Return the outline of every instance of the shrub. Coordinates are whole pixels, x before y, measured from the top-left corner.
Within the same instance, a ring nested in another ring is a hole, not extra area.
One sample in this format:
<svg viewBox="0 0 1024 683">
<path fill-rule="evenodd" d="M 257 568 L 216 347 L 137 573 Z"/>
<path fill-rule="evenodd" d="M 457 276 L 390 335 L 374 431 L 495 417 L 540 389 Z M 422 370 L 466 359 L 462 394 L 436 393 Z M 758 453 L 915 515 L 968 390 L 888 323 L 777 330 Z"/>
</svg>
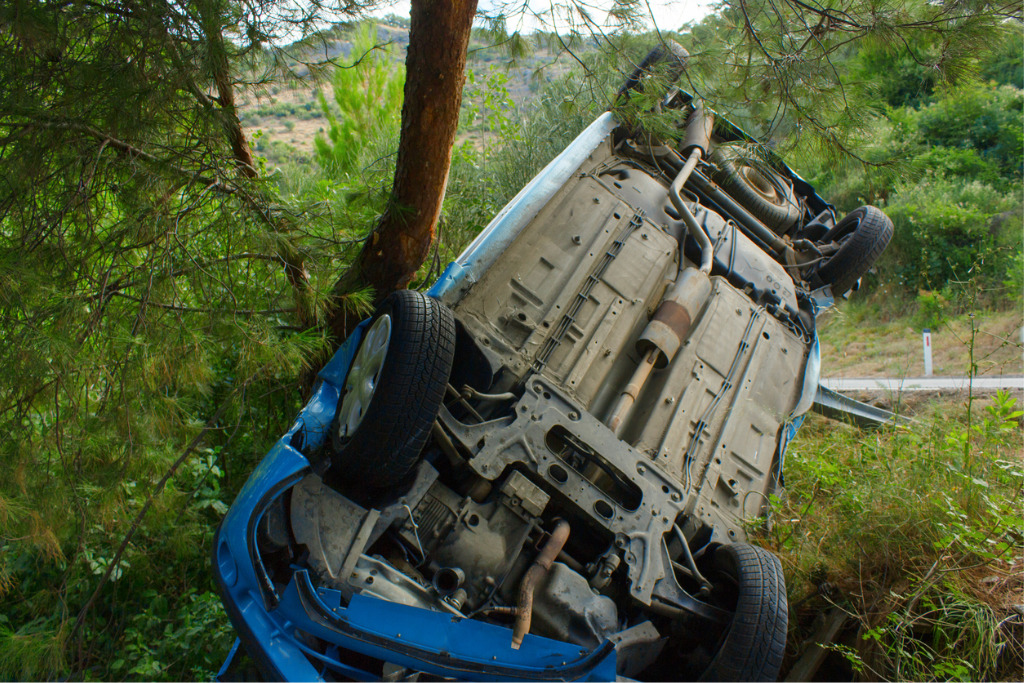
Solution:
<svg viewBox="0 0 1024 683">
<path fill-rule="evenodd" d="M 940 289 L 951 281 L 963 281 L 979 275 L 994 283 L 1001 282 L 1005 277 L 1012 253 L 999 247 L 999 230 L 993 230 L 993 220 L 1019 206 L 1019 196 L 1008 196 L 990 185 L 977 181 L 966 182 L 939 174 L 928 174 L 919 181 L 902 183 L 897 186 L 897 192 L 885 209 L 895 226 L 894 240 L 880 262 L 879 269 L 900 284 L 917 289 Z"/>
<path fill-rule="evenodd" d="M 1021 125 L 1022 109 L 1024 105 L 1024 91 L 1009 85 L 996 87 L 988 84 L 981 84 L 952 91 L 922 109 L 916 118 L 921 139 L 925 145 L 976 150 L 979 155 L 997 167 L 1001 175 L 1009 179 L 1021 177 L 1021 161 L 1024 156 L 1024 130 Z"/>
</svg>

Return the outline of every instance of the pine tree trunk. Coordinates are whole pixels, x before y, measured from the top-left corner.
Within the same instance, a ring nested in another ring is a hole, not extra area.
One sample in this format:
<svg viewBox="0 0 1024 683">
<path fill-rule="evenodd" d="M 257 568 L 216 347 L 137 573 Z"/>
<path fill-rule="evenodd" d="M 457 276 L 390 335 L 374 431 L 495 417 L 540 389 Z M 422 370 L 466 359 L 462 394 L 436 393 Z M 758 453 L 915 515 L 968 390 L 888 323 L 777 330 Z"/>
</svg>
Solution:
<svg viewBox="0 0 1024 683">
<path fill-rule="evenodd" d="M 227 47 L 223 35 L 222 16 L 215 11 L 218 7 L 199 3 L 199 9 L 207 34 L 211 73 L 217 92 L 217 100 L 221 122 L 232 150 L 232 155 L 240 176 L 251 179 L 258 179 L 258 170 L 248 141 L 238 115 Z M 288 240 L 282 225 L 265 210 L 266 204 L 258 188 L 253 188 L 253 195 L 245 199 L 253 206 L 273 231 L 279 234 L 277 253 L 285 267 L 285 272 L 292 289 L 296 310 L 296 324 L 302 330 L 314 324 L 310 301 L 309 275 L 305 267 L 303 255 Z"/>
<path fill-rule="evenodd" d="M 392 291 L 406 287 L 427 256 L 446 189 L 465 78 L 466 56 L 477 0 L 413 0 L 400 139 L 393 190 L 387 209 L 361 251 L 356 264 L 357 277 L 374 288 L 378 302 Z"/>
</svg>

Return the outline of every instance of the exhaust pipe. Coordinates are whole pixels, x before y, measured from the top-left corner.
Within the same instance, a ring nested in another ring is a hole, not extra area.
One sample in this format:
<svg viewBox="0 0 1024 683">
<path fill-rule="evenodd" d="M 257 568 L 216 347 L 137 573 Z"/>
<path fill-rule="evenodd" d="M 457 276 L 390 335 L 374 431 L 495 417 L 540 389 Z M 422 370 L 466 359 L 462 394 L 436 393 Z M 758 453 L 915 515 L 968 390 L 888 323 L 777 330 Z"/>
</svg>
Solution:
<svg viewBox="0 0 1024 683">
<path fill-rule="evenodd" d="M 562 550 L 569 536 L 570 527 L 567 521 L 560 520 L 532 566 L 528 570 L 521 583 L 518 605 L 516 609 L 516 619 L 513 630 L 512 649 L 519 649 L 525 636 L 529 632 L 532 618 L 533 596 L 536 587 L 546 574 L 557 556 Z"/>
</svg>

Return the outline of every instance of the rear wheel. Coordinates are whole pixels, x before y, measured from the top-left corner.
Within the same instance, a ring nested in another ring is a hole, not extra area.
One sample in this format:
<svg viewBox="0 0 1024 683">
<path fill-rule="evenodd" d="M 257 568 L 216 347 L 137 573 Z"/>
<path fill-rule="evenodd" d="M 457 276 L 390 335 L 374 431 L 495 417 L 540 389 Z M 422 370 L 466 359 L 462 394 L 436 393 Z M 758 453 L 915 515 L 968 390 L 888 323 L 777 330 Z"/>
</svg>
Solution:
<svg viewBox="0 0 1024 683">
<path fill-rule="evenodd" d="M 702 574 L 713 584 L 710 595 L 700 595 L 699 600 L 732 614 L 731 619 L 722 623 L 682 609 L 666 624 L 657 627 L 670 638 L 653 666 L 640 673 L 643 680 L 759 681 L 777 679 L 785 648 L 788 620 L 788 608 L 784 578 L 779 560 L 769 551 L 747 544 L 738 543 L 710 548 L 697 562 Z M 690 589 L 696 589 L 695 581 Z"/>
<path fill-rule="evenodd" d="M 886 248 L 893 235 L 893 223 L 878 207 L 862 206 L 847 215 L 818 242 L 822 244 L 836 243 L 840 246 L 835 253 L 822 262 L 819 268 L 812 275 L 823 284 L 831 286 L 833 296 L 839 296 L 849 291 L 870 268 Z"/>
<path fill-rule="evenodd" d="M 376 311 L 349 368 L 331 430 L 332 450 L 332 477 L 338 480 L 348 479 L 361 485 L 379 488 L 389 487 L 401 481 L 414 466 L 438 414 L 453 361 L 455 341 L 455 327 L 452 312 L 438 301 L 412 290 L 401 290 L 390 295 Z"/>
</svg>

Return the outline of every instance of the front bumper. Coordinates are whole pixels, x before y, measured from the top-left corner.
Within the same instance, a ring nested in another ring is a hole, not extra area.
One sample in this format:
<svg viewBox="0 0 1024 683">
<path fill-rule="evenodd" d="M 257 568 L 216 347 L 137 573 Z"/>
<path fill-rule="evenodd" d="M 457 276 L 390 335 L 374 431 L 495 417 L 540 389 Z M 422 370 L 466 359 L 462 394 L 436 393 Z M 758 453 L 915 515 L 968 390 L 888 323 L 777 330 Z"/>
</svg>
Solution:
<svg viewBox="0 0 1024 683">
<path fill-rule="evenodd" d="M 213 555 L 214 576 L 230 618 L 248 652 L 268 680 L 319 680 L 339 676 L 366 681 L 379 676 L 350 663 L 370 657 L 444 677 L 478 680 L 615 680 L 616 656 L 610 641 L 590 651 L 573 644 L 528 635 L 519 651 L 511 648 L 512 631 L 503 627 L 358 595 L 345 606 L 339 591 L 315 586 L 307 569 L 297 567 L 283 589 L 270 578 L 260 556 L 256 535 L 260 520 L 272 503 L 312 471 L 311 463 L 299 449 L 310 450 L 322 445 L 338 399 L 338 390 L 361 336 L 362 326 L 346 342 L 320 374 L 320 385 L 292 428 L 274 446 L 250 477 L 215 533 Z M 314 644 L 329 643 L 325 649 Z"/>
</svg>

